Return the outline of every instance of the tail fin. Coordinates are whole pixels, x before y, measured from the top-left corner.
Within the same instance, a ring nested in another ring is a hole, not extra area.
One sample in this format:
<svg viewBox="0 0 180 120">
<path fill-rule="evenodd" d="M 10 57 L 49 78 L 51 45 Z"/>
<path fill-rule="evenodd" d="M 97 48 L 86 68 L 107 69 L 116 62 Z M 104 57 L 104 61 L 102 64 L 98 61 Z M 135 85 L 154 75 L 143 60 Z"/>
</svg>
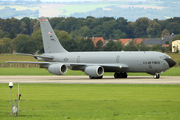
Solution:
<svg viewBox="0 0 180 120">
<path fill-rule="evenodd" d="M 39 18 L 42 35 L 44 48 L 45 53 L 60 53 L 69 52 L 67 51 L 66 51 L 60 43 L 51 26 L 47 18 L 43 17 Z"/>
</svg>

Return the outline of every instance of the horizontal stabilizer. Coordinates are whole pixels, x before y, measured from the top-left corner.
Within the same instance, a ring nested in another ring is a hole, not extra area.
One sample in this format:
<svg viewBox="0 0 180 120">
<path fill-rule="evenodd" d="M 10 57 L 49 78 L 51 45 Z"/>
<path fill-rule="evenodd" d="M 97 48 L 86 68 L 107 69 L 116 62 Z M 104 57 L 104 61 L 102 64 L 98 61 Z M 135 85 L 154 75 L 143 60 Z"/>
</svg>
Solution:
<svg viewBox="0 0 180 120">
<path fill-rule="evenodd" d="M 50 64 L 50 62 L 29 62 L 17 61 L 8 61 L 4 63 L 11 63 L 24 64 L 38 64 L 42 65 L 43 64 Z"/>
<path fill-rule="evenodd" d="M 37 57 L 45 59 L 53 59 L 55 57 L 43 55 L 36 55 L 30 54 L 18 53 L 13 53 L 16 54 L 23 55 L 36 57 L 37 59 Z"/>
</svg>

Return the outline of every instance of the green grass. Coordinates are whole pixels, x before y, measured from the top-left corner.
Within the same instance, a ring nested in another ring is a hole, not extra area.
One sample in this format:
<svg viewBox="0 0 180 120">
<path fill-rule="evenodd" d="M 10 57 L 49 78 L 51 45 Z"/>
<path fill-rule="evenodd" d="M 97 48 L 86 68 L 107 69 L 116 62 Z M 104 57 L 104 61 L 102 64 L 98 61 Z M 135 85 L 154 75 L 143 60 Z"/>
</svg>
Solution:
<svg viewBox="0 0 180 120">
<path fill-rule="evenodd" d="M 36 68 L 0 68 L 0 75 L 53 75 L 49 73 L 48 70 L 44 69 Z"/>
<path fill-rule="evenodd" d="M 168 54 L 170 57 L 171 55 L 171 58 L 175 61 L 180 61 L 180 54 L 178 53 L 165 53 Z"/>
<path fill-rule="evenodd" d="M 17 54 L 0 54 L 0 62 L 4 61 L 2 62 L 9 61 L 36 61 L 36 59 L 34 57 L 21 55 Z"/>
<path fill-rule="evenodd" d="M 52 74 L 51 74 L 47 71 L 49 70 L 37 68 L 0 68 L 0 75 L 54 75 Z M 160 75 L 163 76 L 180 76 L 179 70 L 180 72 L 180 67 L 174 67 L 170 69 L 162 74 Z M 85 73 L 81 71 L 73 71 L 68 69 L 67 73 L 64 75 L 76 75 L 78 76 L 85 75 Z M 153 76 L 146 73 L 128 73 L 129 76 Z M 105 76 L 112 76 L 114 75 L 113 71 L 112 73 L 104 73 Z"/>
<path fill-rule="evenodd" d="M 169 120 L 171 119 L 176 120 L 180 119 L 180 85 L 123 85 L 101 84 L 95 85 L 89 84 L 83 85 L 85 84 L 20 84 L 20 92 L 22 95 L 20 102 L 20 117 L 13 117 L 11 113 L 10 100 L 10 90 L 7 84 L 0 84 L 0 116 L 1 120 L 8 120 L 15 119 L 22 120 L 26 119 L 41 120 L 47 120 L 51 119 L 56 120 L 70 119 L 75 120 L 133 120 Z M 14 84 L 13 91 L 13 100 L 17 99 L 16 98 L 17 91 L 17 84 Z"/>
</svg>

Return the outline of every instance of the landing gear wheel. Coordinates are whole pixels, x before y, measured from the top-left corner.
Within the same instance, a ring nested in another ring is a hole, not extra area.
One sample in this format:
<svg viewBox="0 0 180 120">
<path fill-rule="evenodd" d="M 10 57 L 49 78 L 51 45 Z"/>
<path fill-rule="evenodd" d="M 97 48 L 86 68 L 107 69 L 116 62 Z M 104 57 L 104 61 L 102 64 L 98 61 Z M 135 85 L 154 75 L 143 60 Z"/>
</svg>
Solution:
<svg viewBox="0 0 180 120">
<path fill-rule="evenodd" d="M 127 78 L 127 73 L 125 72 L 123 73 L 122 74 L 123 78 Z"/>
<path fill-rule="evenodd" d="M 115 71 L 114 78 L 127 78 L 127 73 L 125 72 L 116 72 Z"/>
<path fill-rule="evenodd" d="M 94 79 L 94 77 L 90 76 L 89 77 L 90 79 Z"/>
<path fill-rule="evenodd" d="M 89 76 L 90 79 L 102 79 L 103 77 L 104 76 L 96 77 Z"/>
<path fill-rule="evenodd" d="M 98 79 L 102 79 L 103 78 L 103 74 L 102 76 L 98 77 Z"/>
<path fill-rule="evenodd" d="M 114 74 L 114 78 L 119 78 L 119 74 L 117 72 Z"/>
<path fill-rule="evenodd" d="M 153 76 L 155 80 L 156 79 L 159 79 L 161 77 L 159 76 L 161 75 L 157 74 Z"/>
</svg>

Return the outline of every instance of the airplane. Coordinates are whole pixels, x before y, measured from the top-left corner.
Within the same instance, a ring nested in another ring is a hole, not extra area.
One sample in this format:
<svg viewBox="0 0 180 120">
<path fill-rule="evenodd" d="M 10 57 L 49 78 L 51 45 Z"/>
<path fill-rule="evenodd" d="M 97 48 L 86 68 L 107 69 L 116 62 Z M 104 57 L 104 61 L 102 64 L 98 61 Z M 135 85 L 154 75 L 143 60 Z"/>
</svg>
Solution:
<svg viewBox="0 0 180 120">
<path fill-rule="evenodd" d="M 89 76 L 90 79 L 102 79 L 103 77 L 104 72 L 114 72 L 114 78 L 127 78 L 127 73 L 130 72 L 142 72 L 147 73 L 153 75 L 154 79 L 159 79 L 161 74 L 175 65 L 177 63 L 168 55 L 160 52 L 144 51 L 128 51 L 100 52 L 69 52 L 61 45 L 50 24 L 47 17 L 40 17 L 39 20 L 42 34 L 44 50 L 46 52 L 41 55 L 28 54 L 18 53 L 17 54 L 32 56 L 38 60 L 39 61 L 44 61 L 42 62 L 29 62 L 13 61 L 9 61 L 5 63 L 20 63 L 35 64 L 39 64 L 41 69 L 42 68 L 47 68 L 50 73 L 57 75 L 64 75 L 67 71 L 68 69 L 75 70 L 79 70 L 85 72 L 85 74 Z"/>
</svg>

